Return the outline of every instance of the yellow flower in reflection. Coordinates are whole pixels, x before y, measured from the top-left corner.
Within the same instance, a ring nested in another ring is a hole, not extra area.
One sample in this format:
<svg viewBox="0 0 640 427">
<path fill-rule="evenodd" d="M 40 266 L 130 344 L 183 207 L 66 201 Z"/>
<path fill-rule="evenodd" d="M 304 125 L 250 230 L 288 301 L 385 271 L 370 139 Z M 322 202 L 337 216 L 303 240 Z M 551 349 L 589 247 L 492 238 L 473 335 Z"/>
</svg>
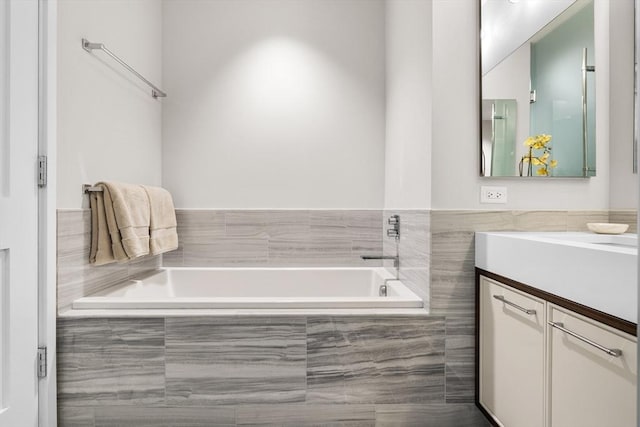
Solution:
<svg viewBox="0 0 640 427">
<path fill-rule="evenodd" d="M 532 176 L 532 166 L 539 166 L 535 173 L 540 176 L 549 176 L 550 174 L 549 169 L 557 167 L 557 160 L 550 160 L 550 153 L 552 149 L 549 143 L 551 142 L 552 136 L 547 134 L 538 134 L 540 135 L 530 136 L 524 141 L 524 145 L 529 148 L 528 153 L 522 157 L 519 166 L 521 177 L 523 174 L 524 163 L 528 163 L 527 176 Z M 533 150 L 542 150 L 541 155 L 534 155 Z"/>
<path fill-rule="evenodd" d="M 542 149 L 546 148 L 551 139 L 551 135 L 543 134 L 539 134 L 541 135 L 531 136 L 526 139 L 524 143 L 525 146 L 530 147 L 534 149 Z"/>
</svg>

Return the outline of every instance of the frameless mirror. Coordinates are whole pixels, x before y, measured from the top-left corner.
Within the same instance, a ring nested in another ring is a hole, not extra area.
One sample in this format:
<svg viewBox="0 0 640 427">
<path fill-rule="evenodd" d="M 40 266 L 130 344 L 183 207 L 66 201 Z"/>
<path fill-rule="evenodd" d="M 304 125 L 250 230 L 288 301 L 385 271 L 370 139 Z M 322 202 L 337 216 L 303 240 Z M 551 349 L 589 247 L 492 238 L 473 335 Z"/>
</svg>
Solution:
<svg viewBox="0 0 640 427">
<path fill-rule="evenodd" d="M 513 176 L 574 177 L 595 176 L 595 94 L 594 8 L 593 0 L 481 0 L 481 129 L 480 174 L 484 176 L 509 177 Z"/>
</svg>

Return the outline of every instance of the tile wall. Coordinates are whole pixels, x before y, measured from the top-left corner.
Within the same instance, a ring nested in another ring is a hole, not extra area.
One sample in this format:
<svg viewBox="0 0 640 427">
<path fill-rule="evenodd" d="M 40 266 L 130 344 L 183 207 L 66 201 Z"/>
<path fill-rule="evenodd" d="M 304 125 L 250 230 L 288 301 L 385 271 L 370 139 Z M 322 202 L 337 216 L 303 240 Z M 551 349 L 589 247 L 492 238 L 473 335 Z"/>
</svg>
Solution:
<svg viewBox="0 0 640 427">
<path fill-rule="evenodd" d="M 361 266 L 360 254 L 395 254 L 395 240 L 383 237 L 387 216 L 396 213 L 401 216 L 401 278 L 430 304 L 430 315 L 419 318 L 388 317 L 204 318 L 59 319 L 58 368 L 61 425 L 208 425 L 206 420 L 215 419 L 222 425 L 386 425 L 447 426 L 484 425 L 474 408 L 475 307 L 474 282 L 474 231 L 585 231 L 587 222 L 628 222 L 635 232 L 635 211 L 261 211 L 178 210 L 180 250 L 163 256 L 165 266 Z M 143 260 L 140 264 L 109 267 L 98 273 L 88 266 L 88 211 L 63 211 L 59 212 L 58 265 L 59 305 L 64 308 L 75 295 L 108 286 L 128 275 L 158 266 L 158 259 Z"/>
<path fill-rule="evenodd" d="M 59 416 L 60 426 L 144 426 L 221 425 L 302 426 L 306 425 L 375 426 L 413 425 L 418 426 L 459 427 L 488 425 L 470 403 L 447 405 L 445 382 L 445 342 L 448 338 L 443 316 L 352 317 L 184 317 L 109 319 L 102 318 L 60 319 L 58 326 L 58 372 Z"/>
<path fill-rule="evenodd" d="M 475 304 L 474 285 L 474 264 L 475 260 L 474 245 L 474 232 L 479 231 L 587 231 L 586 222 L 607 222 L 609 218 L 609 211 L 493 211 L 433 210 L 431 214 L 431 288 L 430 313 L 437 315 L 473 317 Z"/>
<path fill-rule="evenodd" d="M 637 210 L 611 210 L 610 213 L 609 222 L 616 223 L 622 223 L 629 224 L 630 226 L 627 232 L 632 233 L 637 233 Z"/>
<path fill-rule="evenodd" d="M 158 268 L 161 264 L 161 256 L 144 257 L 132 262 L 120 264 L 116 263 L 97 267 L 89 264 L 91 234 L 91 219 L 90 210 L 58 210 L 57 215 L 57 303 L 58 311 L 62 312 L 70 307 L 74 300 L 117 284 L 133 276 Z"/>
<path fill-rule="evenodd" d="M 430 229 L 430 211 L 424 210 L 386 210 L 383 216 L 383 243 L 385 255 L 400 255 L 400 276 L 402 281 L 414 292 L 422 298 L 428 307 L 430 297 L 429 289 L 430 279 L 429 267 L 431 260 Z M 387 222 L 388 218 L 393 215 L 400 215 L 400 240 L 386 237 L 386 230 L 390 228 Z M 389 263 L 385 263 L 389 271 L 396 272 Z"/>
<path fill-rule="evenodd" d="M 163 265 L 175 267 L 208 266 L 212 267 L 241 266 L 285 267 L 292 266 L 356 266 L 379 265 L 377 261 L 361 261 L 360 255 L 380 255 L 382 251 L 382 241 L 380 230 L 381 210 L 199 210 L 177 209 L 177 217 L 180 246 L 178 250 L 164 255 Z"/>
<path fill-rule="evenodd" d="M 371 210 L 177 210 L 178 230 L 180 244 L 179 249 L 160 256 L 142 258 L 138 261 L 96 267 L 89 265 L 90 237 L 90 210 L 58 210 L 57 284 L 59 313 L 69 308 L 74 299 L 96 292 L 162 265 L 172 267 L 238 267 L 247 266 L 282 267 L 297 266 L 340 267 L 379 266 L 381 261 L 362 261 L 360 255 L 380 255 L 382 251 L 382 237 L 380 232 L 381 210 Z"/>
<path fill-rule="evenodd" d="M 475 211 L 453 210 L 432 210 L 430 214 L 430 314 L 434 316 L 444 316 L 447 339 L 445 345 L 446 392 L 447 402 L 473 402 L 475 375 L 474 369 L 475 345 L 474 339 L 475 329 L 475 270 L 474 231 L 587 231 L 586 222 L 607 222 L 611 219 L 609 211 Z M 635 222 L 635 216 L 627 214 L 626 218 Z"/>
</svg>

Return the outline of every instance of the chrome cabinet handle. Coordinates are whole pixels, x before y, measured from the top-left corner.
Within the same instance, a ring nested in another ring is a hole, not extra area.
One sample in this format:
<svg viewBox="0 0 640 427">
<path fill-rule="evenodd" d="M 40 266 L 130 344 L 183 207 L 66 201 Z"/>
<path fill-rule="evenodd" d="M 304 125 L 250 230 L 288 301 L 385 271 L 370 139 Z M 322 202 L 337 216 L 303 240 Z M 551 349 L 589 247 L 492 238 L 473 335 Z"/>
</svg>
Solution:
<svg viewBox="0 0 640 427">
<path fill-rule="evenodd" d="M 548 321 L 549 325 L 578 339 L 612 356 L 616 357 L 620 357 L 622 354 L 622 350 L 618 349 L 610 349 L 595 342 L 587 338 L 565 328 L 563 323 L 557 322 Z"/>
<path fill-rule="evenodd" d="M 536 314 L 536 310 L 532 309 L 528 309 L 511 302 L 505 299 L 503 296 L 499 295 L 493 295 L 493 299 L 494 298 L 523 312 L 529 315 L 533 315 Z"/>
</svg>

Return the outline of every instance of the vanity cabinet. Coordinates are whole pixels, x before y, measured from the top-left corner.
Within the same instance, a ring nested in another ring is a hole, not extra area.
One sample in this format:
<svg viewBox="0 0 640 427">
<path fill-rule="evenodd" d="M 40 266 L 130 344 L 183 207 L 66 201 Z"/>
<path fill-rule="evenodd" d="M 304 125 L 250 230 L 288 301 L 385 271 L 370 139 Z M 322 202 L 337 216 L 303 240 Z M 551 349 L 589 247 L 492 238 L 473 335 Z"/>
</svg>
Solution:
<svg viewBox="0 0 640 427">
<path fill-rule="evenodd" d="M 521 427 L 541 427 L 544 423 L 544 301 L 530 296 L 483 277 L 480 287 L 480 325 L 482 336 L 479 349 L 480 355 L 480 401 L 487 411 L 506 426 Z"/>
<path fill-rule="evenodd" d="M 623 325 L 624 333 L 600 311 L 592 315 L 589 309 L 519 283 L 485 272 L 489 277 L 478 273 L 478 336 L 477 397 L 480 408 L 490 416 L 495 425 L 509 427 L 532 426 L 541 427 L 636 426 L 637 338 L 629 333 L 633 324 Z"/>
<path fill-rule="evenodd" d="M 637 347 L 635 338 L 607 326 L 549 303 L 549 416 L 551 426 L 636 426 Z M 616 355 L 619 350 L 622 354 Z"/>
</svg>

